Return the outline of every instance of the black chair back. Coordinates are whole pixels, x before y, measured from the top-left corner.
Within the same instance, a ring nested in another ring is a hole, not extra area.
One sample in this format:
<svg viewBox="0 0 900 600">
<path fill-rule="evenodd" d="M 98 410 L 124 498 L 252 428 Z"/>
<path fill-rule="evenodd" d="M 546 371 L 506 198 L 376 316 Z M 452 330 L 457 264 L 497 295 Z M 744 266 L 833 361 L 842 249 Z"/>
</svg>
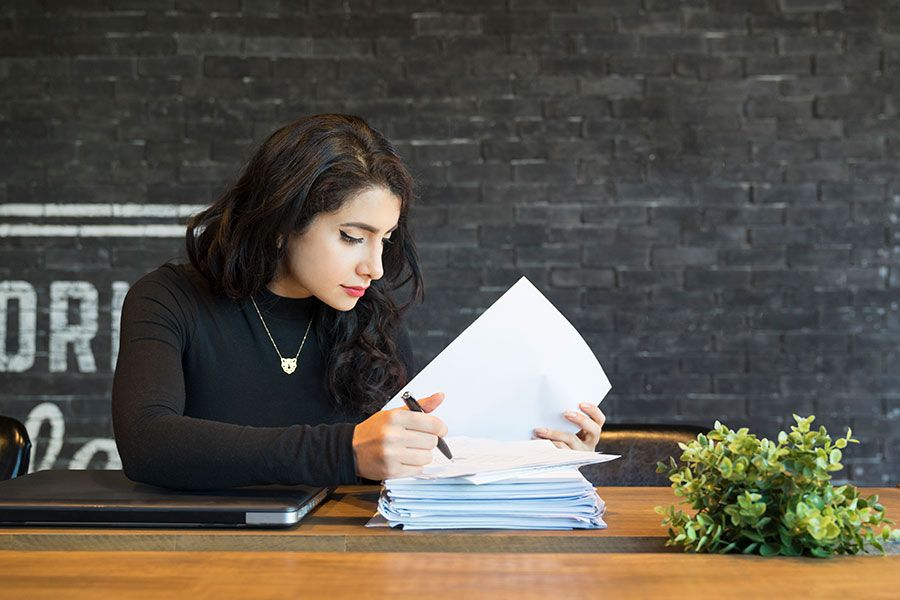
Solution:
<svg viewBox="0 0 900 600">
<path fill-rule="evenodd" d="M 613 461 L 581 467 L 582 474 L 595 486 L 671 486 L 664 473 L 656 473 L 657 462 L 662 462 L 668 465 L 670 456 L 678 459 L 682 452 L 678 445 L 679 442 L 686 443 L 696 439 L 699 433 L 709 433 L 710 429 L 694 425 L 630 424 L 606 424 L 603 429 L 596 451 L 611 454 L 619 454 L 623 456 Z"/>
<path fill-rule="evenodd" d="M 11 479 L 26 474 L 28 470 L 31 448 L 31 443 L 26 427 L 19 421 L 10 417 L 0 416 L 0 480 Z"/>
</svg>

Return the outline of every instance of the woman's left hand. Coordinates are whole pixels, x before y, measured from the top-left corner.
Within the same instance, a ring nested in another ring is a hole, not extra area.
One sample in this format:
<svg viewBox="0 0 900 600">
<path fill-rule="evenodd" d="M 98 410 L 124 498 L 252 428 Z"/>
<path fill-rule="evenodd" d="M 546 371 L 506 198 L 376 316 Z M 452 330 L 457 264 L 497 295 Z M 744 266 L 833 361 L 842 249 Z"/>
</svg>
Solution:
<svg viewBox="0 0 900 600">
<path fill-rule="evenodd" d="M 536 428 L 534 432 L 536 438 L 552 440 L 556 447 L 584 451 L 594 451 L 601 435 L 602 426 L 605 422 L 605 416 L 598 406 L 588 403 L 580 403 L 579 407 L 583 413 L 568 411 L 563 413 L 566 419 L 582 428 L 576 434 L 543 428 Z"/>
</svg>

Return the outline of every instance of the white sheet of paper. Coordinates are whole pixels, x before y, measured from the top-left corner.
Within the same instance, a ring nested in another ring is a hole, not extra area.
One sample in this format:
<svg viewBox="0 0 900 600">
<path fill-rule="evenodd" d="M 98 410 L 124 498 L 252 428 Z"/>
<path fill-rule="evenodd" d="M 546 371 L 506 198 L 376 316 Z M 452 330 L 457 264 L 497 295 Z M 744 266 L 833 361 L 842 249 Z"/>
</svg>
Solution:
<svg viewBox="0 0 900 600">
<path fill-rule="evenodd" d="M 447 436 L 445 440 L 455 455 L 452 461 L 443 456 L 437 448 L 432 450 L 433 461 L 425 467 L 422 473 L 407 478 L 385 480 L 385 486 L 389 488 L 399 483 L 422 479 L 465 478 L 469 483 L 478 484 L 511 479 L 521 474 L 527 478 L 536 473 L 564 468 L 574 468 L 590 464 L 605 462 L 621 457 L 617 455 L 557 448 L 551 441 L 543 439 L 504 442 L 488 439 L 470 438 L 462 436 Z"/>
<path fill-rule="evenodd" d="M 452 342 L 386 405 L 385 409 L 403 407 L 402 392 L 409 391 L 415 398 L 423 398 L 437 392 L 445 392 L 445 401 L 433 412 L 448 425 L 449 435 L 494 439 L 506 441 L 531 439 L 536 426 L 576 433 L 579 428 L 561 416 L 564 410 L 578 411 L 579 402 L 600 403 L 611 388 L 611 384 L 590 348 L 578 332 L 541 292 L 523 276 L 490 307 Z"/>
</svg>

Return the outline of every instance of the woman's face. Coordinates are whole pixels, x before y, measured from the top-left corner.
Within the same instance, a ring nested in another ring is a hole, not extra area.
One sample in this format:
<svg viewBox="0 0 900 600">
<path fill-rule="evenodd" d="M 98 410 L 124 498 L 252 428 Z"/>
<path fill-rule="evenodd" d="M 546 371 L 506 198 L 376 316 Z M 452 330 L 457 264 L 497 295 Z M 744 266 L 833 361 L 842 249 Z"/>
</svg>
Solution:
<svg viewBox="0 0 900 600">
<path fill-rule="evenodd" d="M 383 187 L 374 186 L 366 189 L 347 200 L 339 210 L 333 213 L 319 213 L 305 232 L 291 236 L 286 242 L 286 255 L 269 287 L 272 292 L 283 297 L 300 298 L 314 296 L 336 310 L 345 311 L 353 309 L 372 281 L 383 276 L 382 252 L 399 220 L 401 203 L 399 198 Z"/>
</svg>

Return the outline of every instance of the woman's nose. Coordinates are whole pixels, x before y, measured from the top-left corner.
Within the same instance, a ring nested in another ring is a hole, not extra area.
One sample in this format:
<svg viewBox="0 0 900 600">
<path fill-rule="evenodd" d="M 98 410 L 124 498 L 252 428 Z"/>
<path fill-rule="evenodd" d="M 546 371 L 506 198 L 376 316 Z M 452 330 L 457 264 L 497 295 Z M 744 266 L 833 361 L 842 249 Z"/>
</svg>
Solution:
<svg viewBox="0 0 900 600">
<path fill-rule="evenodd" d="M 380 279 L 384 273 L 382 258 L 382 249 L 379 243 L 367 256 L 365 260 L 360 264 L 357 271 L 361 275 L 367 276 L 372 280 Z"/>
</svg>

